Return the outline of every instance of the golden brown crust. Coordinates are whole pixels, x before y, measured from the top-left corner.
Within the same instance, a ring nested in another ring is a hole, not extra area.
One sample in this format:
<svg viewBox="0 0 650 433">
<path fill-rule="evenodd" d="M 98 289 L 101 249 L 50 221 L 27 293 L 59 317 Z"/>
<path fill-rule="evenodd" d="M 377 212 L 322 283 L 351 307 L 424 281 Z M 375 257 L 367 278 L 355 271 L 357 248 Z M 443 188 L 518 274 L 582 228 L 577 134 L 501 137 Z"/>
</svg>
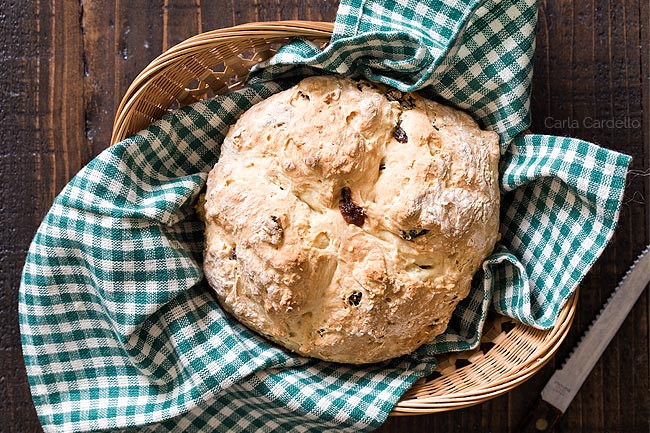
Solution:
<svg viewBox="0 0 650 433">
<path fill-rule="evenodd" d="M 471 278 L 493 248 L 498 234 L 499 193 L 497 180 L 499 151 L 497 134 L 480 130 L 469 115 L 414 95 L 338 77 L 313 77 L 250 108 L 230 130 L 223 144 L 221 158 L 209 175 L 205 206 L 206 226 L 205 274 L 223 307 L 246 325 L 298 353 L 336 362 L 357 363 L 376 362 L 409 353 L 444 331 L 456 304 L 468 294 Z"/>
</svg>

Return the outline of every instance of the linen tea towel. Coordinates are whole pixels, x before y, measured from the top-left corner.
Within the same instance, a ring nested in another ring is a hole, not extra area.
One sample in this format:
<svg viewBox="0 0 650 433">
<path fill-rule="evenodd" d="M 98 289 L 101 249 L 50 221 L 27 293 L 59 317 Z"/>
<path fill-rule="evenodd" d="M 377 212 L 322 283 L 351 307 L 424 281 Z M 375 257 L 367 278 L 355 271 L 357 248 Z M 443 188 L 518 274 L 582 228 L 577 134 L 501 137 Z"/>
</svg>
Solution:
<svg viewBox="0 0 650 433">
<path fill-rule="evenodd" d="M 477 343 L 487 307 L 540 327 L 548 327 L 570 293 L 604 247 L 615 225 L 629 158 L 576 139 L 519 135 L 529 124 L 529 96 L 536 7 L 532 1 L 382 2 L 343 0 L 339 8 L 332 43 L 324 50 L 300 40 L 288 45 L 258 70 L 246 89 L 178 110 L 140 133 L 104 151 L 72 180 L 56 199 L 30 247 L 21 284 L 19 306 L 24 355 L 35 405 L 45 431 L 84 431 L 114 429 L 137 431 L 359 431 L 375 429 L 382 423 L 399 397 L 416 379 L 433 371 L 436 353 L 467 348 Z M 499 132 L 502 143 L 502 243 L 484 265 L 484 271 L 472 295 L 455 314 L 448 332 L 411 356 L 362 368 L 333 364 L 297 357 L 253 334 L 220 310 L 201 276 L 202 228 L 192 207 L 218 154 L 219 145 L 228 127 L 249 106 L 289 85 L 302 74 L 321 71 L 365 76 L 407 90 L 420 89 L 470 112 L 482 125 Z"/>
</svg>

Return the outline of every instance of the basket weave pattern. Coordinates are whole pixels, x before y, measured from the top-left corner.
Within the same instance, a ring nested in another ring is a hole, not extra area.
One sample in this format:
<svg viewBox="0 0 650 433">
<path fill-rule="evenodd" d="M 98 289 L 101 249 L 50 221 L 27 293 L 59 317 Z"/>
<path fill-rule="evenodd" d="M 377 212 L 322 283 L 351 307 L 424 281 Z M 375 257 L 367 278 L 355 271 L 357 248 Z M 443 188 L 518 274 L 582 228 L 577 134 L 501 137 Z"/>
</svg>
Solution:
<svg viewBox="0 0 650 433">
<path fill-rule="evenodd" d="M 111 143 L 116 143 L 146 127 L 169 111 L 241 87 L 253 65 L 272 56 L 276 49 L 294 37 L 302 37 L 324 45 L 329 41 L 333 28 L 333 23 L 298 21 L 254 23 L 204 33 L 193 37 L 168 50 L 147 66 L 135 79 L 125 94 L 116 114 Z M 568 332 L 575 313 L 577 298 L 575 293 L 561 311 L 554 328 L 547 331 L 538 330 L 496 315 L 487 320 L 480 346 L 472 351 L 440 355 L 438 368 L 432 376 L 417 381 L 394 407 L 391 415 L 408 415 L 440 412 L 477 404 L 507 392 L 533 375 L 552 357 Z"/>
</svg>

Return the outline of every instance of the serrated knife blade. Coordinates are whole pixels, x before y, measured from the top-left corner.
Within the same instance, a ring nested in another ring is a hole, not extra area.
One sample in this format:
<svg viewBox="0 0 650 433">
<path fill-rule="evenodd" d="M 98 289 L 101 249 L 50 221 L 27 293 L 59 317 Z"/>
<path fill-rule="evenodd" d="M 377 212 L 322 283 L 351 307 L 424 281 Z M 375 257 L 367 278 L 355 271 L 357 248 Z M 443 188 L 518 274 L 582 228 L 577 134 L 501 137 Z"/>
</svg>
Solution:
<svg viewBox="0 0 650 433">
<path fill-rule="evenodd" d="M 561 368 L 555 372 L 541 392 L 541 397 L 535 408 L 531 411 L 526 423 L 522 429 L 522 433 L 549 431 L 566 410 L 593 368 L 631 310 L 641 294 L 650 281 L 650 246 L 648 246 L 629 269 L 623 278 Z"/>
</svg>

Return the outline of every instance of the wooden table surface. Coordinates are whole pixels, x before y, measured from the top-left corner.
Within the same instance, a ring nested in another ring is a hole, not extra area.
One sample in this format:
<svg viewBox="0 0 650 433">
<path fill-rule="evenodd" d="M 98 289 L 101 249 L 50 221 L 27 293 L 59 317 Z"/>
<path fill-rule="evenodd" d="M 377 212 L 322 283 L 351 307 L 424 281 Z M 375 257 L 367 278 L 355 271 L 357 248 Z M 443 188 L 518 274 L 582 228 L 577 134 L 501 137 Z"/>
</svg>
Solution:
<svg viewBox="0 0 650 433">
<path fill-rule="evenodd" d="M 108 145 L 115 111 L 123 93 L 135 75 L 164 50 L 196 33 L 246 22 L 293 19 L 334 21 L 338 0 L 203 0 L 86 0 L 0 0 L 0 151 L 0 428 L 0 432 L 42 432 L 32 404 L 21 353 L 17 313 L 17 297 L 20 275 L 28 245 L 54 197 L 76 172 Z M 620 278 L 650 238 L 650 3 L 646 0 L 552 0 L 540 2 L 532 107 L 534 132 L 577 137 L 634 156 L 618 228 L 608 248 L 581 284 L 578 310 L 572 329 L 556 357 L 532 379 L 506 395 L 467 409 L 427 416 L 390 418 L 379 432 L 513 432 L 544 384 L 588 326 Z M 649 332 L 648 294 L 647 289 L 554 431 L 559 432 L 650 432 Z"/>
</svg>

